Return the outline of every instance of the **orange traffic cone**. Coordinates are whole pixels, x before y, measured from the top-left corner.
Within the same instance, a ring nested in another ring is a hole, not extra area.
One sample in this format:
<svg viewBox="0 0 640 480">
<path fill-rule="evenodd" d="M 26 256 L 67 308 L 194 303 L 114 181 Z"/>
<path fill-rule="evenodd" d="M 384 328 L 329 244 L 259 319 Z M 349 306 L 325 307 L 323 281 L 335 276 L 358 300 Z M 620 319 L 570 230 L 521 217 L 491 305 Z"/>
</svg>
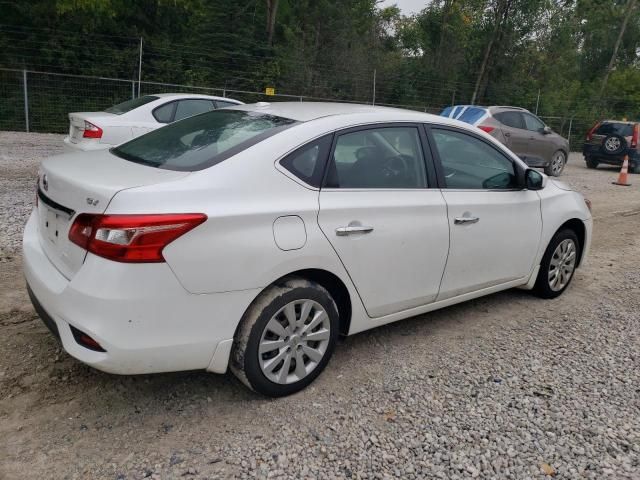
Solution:
<svg viewBox="0 0 640 480">
<path fill-rule="evenodd" d="M 631 185 L 628 181 L 628 155 L 625 155 L 621 170 L 619 174 L 618 180 L 612 183 L 616 185 L 627 186 L 631 186 Z"/>
</svg>

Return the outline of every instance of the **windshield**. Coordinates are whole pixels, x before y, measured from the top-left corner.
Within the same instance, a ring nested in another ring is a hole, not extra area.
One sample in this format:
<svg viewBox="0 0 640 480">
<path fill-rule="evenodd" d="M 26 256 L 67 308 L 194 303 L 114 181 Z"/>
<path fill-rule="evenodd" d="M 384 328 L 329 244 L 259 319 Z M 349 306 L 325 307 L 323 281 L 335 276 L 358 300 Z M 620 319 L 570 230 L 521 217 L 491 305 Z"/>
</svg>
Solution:
<svg viewBox="0 0 640 480">
<path fill-rule="evenodd" d="M 280 131 L 287 128 L 296 122 L 290 119 L 250 111 L 230 110 L 217 110 L 190 117 L 153 131 L 112 149 L 112 153 L 120 157 L 133 162 L 160 168 L 183 171 L 191 171 L 200 170 L 216 164 L 230 157 Z"/>
<path fill-rule="evenodd" d="M 128 112 L 134 109 L 158 99 L 160 97 L 154 96 L 143 96 L 138 98 L 137 98 L 126 101 L 106 109 L 105 112 L 120 115 Z"/>
</svg>

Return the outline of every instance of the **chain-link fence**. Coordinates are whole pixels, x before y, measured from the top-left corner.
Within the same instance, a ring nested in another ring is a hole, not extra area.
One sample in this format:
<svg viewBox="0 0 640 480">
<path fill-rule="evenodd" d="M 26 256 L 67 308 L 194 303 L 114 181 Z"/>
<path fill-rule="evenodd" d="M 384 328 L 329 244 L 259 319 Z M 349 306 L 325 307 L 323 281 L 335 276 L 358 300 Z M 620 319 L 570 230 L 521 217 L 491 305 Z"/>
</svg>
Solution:
<svg viewBox="0 0 640 480">
<path fill-rule="evenodd" d="M 260 101 L 337 101 L 359 103 L 353 100 L 278 93 L 268 96 L 265 92 L 231 89 L 226 87 L 186 85 L 146 81 L 139 82 L 134 80 L 45 72 L 30 70 L 4 69 L 0 68 L 0 130 L 58 133 L 65 133 L 68 128 L 68 112 L 101 111 L 108 107 L 139 95 L 159 93 L 199 93 L 233 98 L 249 103 Z M 580 150 L 585 133 L 591 126 L 592 121 L 573 117 L 549 116 L 540 115 L 542 119 L 554 130 L 570 140 L 572 150 Z M 437 114 L 441 111 L 441 106 L 392 104 L 376 102 L 376 105 L 404 108 Z"/>
</svg>

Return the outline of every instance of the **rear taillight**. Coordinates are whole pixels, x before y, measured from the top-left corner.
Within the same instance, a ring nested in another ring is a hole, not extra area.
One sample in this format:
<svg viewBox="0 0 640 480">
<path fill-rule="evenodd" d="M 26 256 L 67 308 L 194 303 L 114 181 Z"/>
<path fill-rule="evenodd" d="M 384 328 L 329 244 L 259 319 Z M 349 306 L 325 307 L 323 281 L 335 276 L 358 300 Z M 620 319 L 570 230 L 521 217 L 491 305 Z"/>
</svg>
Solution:
<svg viewBox="0 0 640 480">
<path fill-rule="evenodd" d="M 636 123 L 633 128 L 633 132 L 630 147 L 634 149 L 638 147 L 638 145 L 640 134 L 640 124 Z"/>
<path fill-rule="evenodd" d="M 487 133 L 491 133 L 495 128 L 496 127 L 485 125 L 479 125 L 478 128 L 486 132 Z"/>
<path fill-rule="evenodd" d="M 84 123 L 85 124 L 83 134 L 83 138 L 95 138 L 99 139 L 102 137 L 103 131 L 101 128 L 85 120 Z"/>
<path fill-rule="evenodd" d="M 601 122 L 597 122 L 588 132 L 586 136 L 586 141 L 590 141 L 592 139 L 593 135 L 596 130 L 601 124 Z"/>
<path fill-rule="evenodd" d="M 208 217 L 203 214 L 163 214 L 141 215 L 118 215 L 80 214 L 75 220 L 69 232 L 70 241 L 94 254 L 114 261 L 132 263 L 142 263 L 165 262 L 162 251 L 167 245 L 205 221 Z"/>
</svg>

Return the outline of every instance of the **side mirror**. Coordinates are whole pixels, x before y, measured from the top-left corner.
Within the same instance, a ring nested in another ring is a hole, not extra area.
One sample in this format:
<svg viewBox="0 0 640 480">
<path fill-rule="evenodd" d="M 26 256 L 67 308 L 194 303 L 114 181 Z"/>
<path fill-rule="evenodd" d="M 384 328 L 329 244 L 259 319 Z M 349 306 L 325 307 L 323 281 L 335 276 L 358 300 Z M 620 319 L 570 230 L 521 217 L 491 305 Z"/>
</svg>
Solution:
<svg viewBox="0 0 640 480">
<path fill-rule="evenodd" d="M 535 170 L 531 169 L 527 169 L 525 173 L 525 185 L 528 190 L 540 190 L 544 188 L 546 184 L 545 177 L 539 172 Z"/>
<path fill-rule="evenodd" d="M 545 126 L 542 131 L 542 133 L 546 135 L 549 134 L 553 133 L 552 129 L 550 127 L 546 126 Z"/>
</svg>

